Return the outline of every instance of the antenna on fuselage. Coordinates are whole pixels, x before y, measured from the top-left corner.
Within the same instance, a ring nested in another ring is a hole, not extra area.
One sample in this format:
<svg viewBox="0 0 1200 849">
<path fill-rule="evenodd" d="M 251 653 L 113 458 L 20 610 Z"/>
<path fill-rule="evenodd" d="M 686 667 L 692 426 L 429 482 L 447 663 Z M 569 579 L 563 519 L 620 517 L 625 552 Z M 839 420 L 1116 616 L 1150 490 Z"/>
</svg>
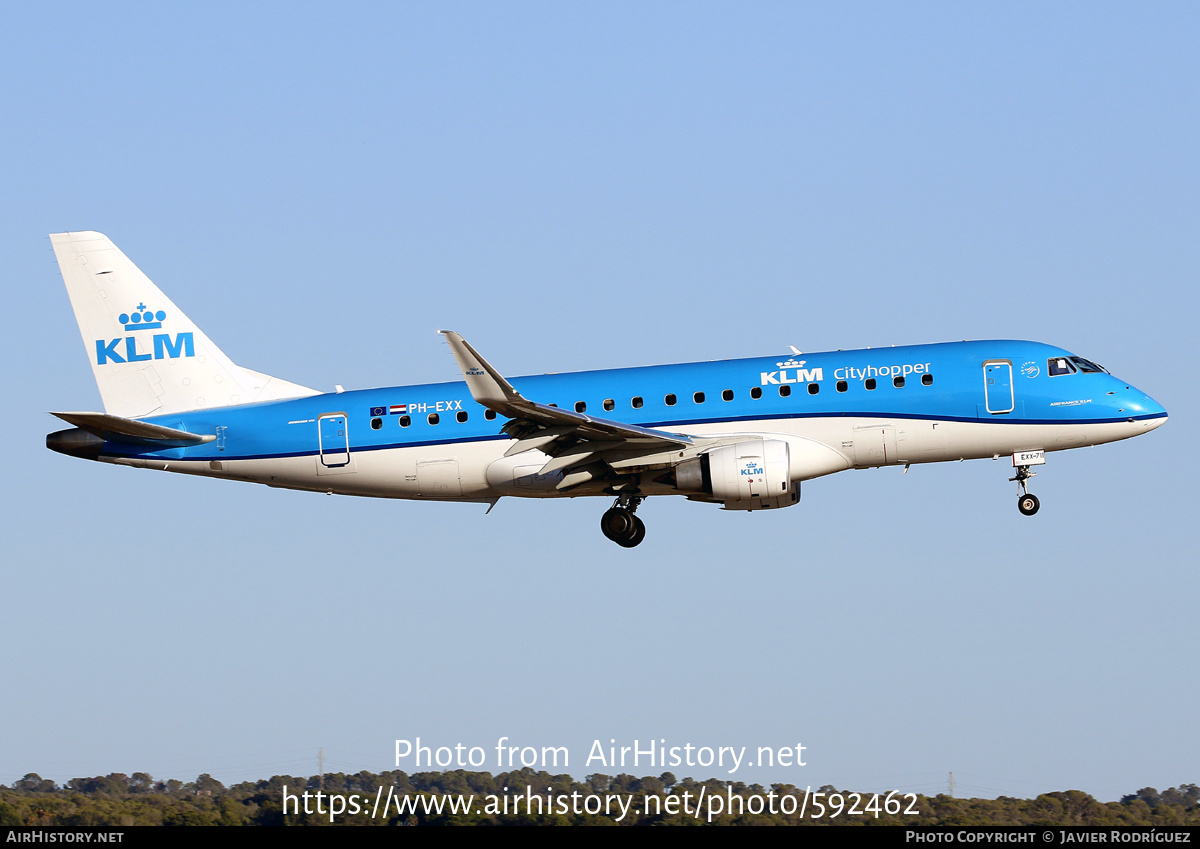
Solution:
<svg viewBox="0 0 1200 849">
<path fill-rule="evenodd" d="M 802 355 L 802 352 L 793 345 L 788 345 L 789 348 L 794 355 Z"/>
</svg>

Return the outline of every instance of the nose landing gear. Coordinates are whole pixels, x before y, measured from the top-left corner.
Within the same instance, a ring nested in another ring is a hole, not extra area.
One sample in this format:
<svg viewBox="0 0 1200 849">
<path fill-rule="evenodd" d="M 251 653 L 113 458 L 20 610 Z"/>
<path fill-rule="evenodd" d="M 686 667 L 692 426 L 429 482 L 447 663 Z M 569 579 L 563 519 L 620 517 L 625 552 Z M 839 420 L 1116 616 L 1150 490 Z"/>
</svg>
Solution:
<svg viewBox="0 0 1200 849">
<path fill-rule="evenodd" d="M 603 514 L 600 522 L 602 533 L 609 539 L 626 548 L 632 548 L 640 544 L 645 538 L 646 528 L 642 520 L 634 514 L 644 497 L 640 495 L 622 493 L 611 508 Z"/>
<path fill-rule="evenodd" d="M 1027 482 L 1029 478 L 1036 476 L 1036 473 L 1031 471 L 1029 465 L 1018 465 L 1016 469 L 1016 475 L 1008 480 L 1018 482 L 1021 492 L 1018 501 L 1018 509 L 1023 515 L 1031 516 L 1037 513 L 1040 507 L 1039 499 L 1027 491 Z"/>
</svg>

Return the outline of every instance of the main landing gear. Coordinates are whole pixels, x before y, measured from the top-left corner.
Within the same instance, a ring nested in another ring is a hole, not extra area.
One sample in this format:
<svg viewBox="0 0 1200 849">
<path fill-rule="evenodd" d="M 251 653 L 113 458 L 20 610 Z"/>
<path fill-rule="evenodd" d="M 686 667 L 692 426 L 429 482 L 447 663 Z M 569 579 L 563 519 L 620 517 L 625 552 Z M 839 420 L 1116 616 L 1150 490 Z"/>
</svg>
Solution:
<svg viewBox="0 0 1200 849">
<path fill-rule="evenodd" d="M 1029 466 L 1018 466 L 1014 477 L 1008 480 L 1018 482 L 1021 492 L 1018 501 L 1018 509 L 1023 515 L 1032 516 L 1038 512 L 1040 505 L 1039 499 L 1027 491 L 1027 482 L 1029 478 L 1036 476 L 1036 473 L 1031 471 Z"/>
<path fill-rule="evenodd" d="M 646 526 L 634 513 L 645 496 L 623 493 L 617 499 L 612 507 L 603 514 L 600 523 L 603 534 L 609 539 L 626 548 L 633 548 L 642 542 L 646 534 Z"/>
</svg>

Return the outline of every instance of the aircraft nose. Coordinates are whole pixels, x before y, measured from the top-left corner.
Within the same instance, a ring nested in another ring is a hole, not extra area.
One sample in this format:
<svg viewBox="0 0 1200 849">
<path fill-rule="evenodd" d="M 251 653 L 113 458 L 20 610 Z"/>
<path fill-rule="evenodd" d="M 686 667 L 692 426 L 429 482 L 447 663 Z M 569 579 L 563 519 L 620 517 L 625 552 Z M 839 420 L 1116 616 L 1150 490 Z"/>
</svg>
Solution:
<svg viewBox="0 0 1200 849">
<path fill-rule="evenodd" d="M 1164 407 L 1150 396 L 1131 386 L 1126 386 L 1121 401 L 1122 411 L 1128 414 L 1142 426 L 1145 431 L 1153 430 L 1166 422 L 1168 415 Z"/>
<path fill-rule="evenodd" d="M 1146 420 L 1147 430 L 1152 430 L 1160 426 L 1166 422 L 1168 418 L 1168 414 L 1164 407 L 1152 398 L 1148 396 L 1142 396 L 1141 405 L 1145 410 L 1144 415 L 1154 416 Z"/>
<path fill-rule="evenodd" d="M 1141 415 L 1145 415 L 1167 417 L 1167 412 L 1164 407 L 1151 397 L 1143 393 L 1136 393 L 1136 400 L 1131 406 L 1139 409 Z"/>
</svg>

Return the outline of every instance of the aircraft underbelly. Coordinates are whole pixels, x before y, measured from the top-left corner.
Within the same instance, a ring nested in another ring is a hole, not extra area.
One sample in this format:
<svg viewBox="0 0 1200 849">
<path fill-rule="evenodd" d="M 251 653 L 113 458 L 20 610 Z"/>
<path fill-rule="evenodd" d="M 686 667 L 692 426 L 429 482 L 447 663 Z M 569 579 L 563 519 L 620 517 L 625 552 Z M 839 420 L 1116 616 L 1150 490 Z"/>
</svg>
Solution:
<svg viewBox="0 0 1200 849">
<path fill-rule="evenodd" d="M 100 457 L 104 461 L 135 467 L 261 483 L 282 488 L 388 498 L 485 502 L 500 496 L 547 498 L 602 494 L 603 487 L 578 488 L 564 493 L 554 488 L 562 473 L 538 474 L 548 458 L 537 449 L 504 458 L 509 440 L 488 441 L 352 452 L 343 467 L 329 467 L 320 455 L 220 461 L 117 457 Z M 845 462 L 828 461 L 809 478 L 848 468 L 986 458 L 1029 449 L 1059 450 L 1129 438 L 1153 428 L 1156 422 L 1115 422 L 1096 424 L 1026 424 L 873 418 L 831 417 L 704 424 L 678 429 L 696 435 L 754 434 L 799 437 Z M 647 494 L 672 491 L 647 485 Z"/>
</svg>

